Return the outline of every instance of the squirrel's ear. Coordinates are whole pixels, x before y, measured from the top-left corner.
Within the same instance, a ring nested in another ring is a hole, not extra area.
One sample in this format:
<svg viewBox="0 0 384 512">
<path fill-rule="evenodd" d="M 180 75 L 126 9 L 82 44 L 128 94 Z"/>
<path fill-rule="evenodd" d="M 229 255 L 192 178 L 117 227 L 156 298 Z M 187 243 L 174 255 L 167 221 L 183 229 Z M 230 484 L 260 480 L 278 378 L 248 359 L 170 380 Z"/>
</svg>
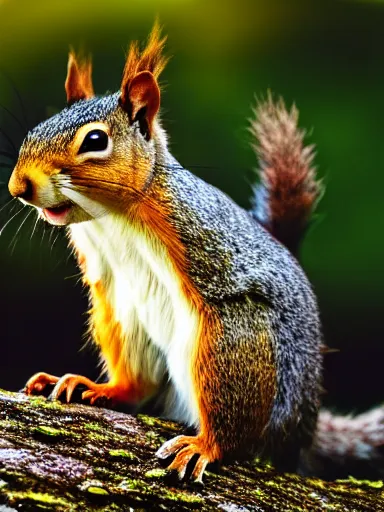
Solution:
<svg viewBox="0 0 384 512">
<path fill-rule="evenodd" d="M 160 90 L 154 75 L 149 71 L 142 71 L 126 84 L 123 80 L 120 101 L 122 108 L 128 113 L 131 123 L 139 120 L 140 129 L 144 136 L 148 139 L 150 138 L 152 131 L 154 119 L 159 109 L 160 103 Z"/>
<path fill-rule="evenodd" d="M 77 59 L 75 54 L 72 50 L 69 54 L 67 75 L 65 83 L 65 87 L 68 105 L 83 99 L 89 99 L 94 96 L 94 92 L 92 82 L 92 64 L 90 59 Z"/>
</svg>

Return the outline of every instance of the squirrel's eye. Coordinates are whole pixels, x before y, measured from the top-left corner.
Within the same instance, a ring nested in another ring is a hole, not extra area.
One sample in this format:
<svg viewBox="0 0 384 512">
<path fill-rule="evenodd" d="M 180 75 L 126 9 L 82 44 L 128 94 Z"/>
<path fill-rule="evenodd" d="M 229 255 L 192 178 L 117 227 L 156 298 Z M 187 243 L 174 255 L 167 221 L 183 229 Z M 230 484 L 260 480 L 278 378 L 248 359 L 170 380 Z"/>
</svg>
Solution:
<svg viewBox="0 0 384 512">
<path fill-rule="evenodd" d="M 107 133 L 102 130 L 97 129 L 89 132 L 85 137 L 78 152 L 78 154 L 97 151 L 102 151 L 107 149 L 108 145 L 108 137 Z"/>
</svg>

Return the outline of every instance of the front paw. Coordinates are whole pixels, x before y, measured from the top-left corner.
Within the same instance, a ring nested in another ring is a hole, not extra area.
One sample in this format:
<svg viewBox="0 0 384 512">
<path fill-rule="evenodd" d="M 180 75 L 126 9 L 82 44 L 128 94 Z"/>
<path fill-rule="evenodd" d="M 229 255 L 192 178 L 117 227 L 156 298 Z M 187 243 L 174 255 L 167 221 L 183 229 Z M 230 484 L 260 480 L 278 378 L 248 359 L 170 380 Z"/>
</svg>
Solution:
<svg viewBox="0 0 384 512">
<path fill-rule="evenodd" d="M 79 375 L 67 374 L 60 378 L 43 372 L 39 372 L 32 376 L 27 382 L 23 391 L 28 395 L 40 394 L 49 386 L 55 386 L 47 399 L 52 400 L 58 400 L 65 391 L 65 398 L 68 403 L 71 401 L 73 393 L 76 387 L 81 384 L 87 387 L 89 389 L 83 392 L 82 399 L 91 398 L 91 403 L 93 403 L 98 397 L 107 395 L 102 390 L 108 385 L 99 385 L 87 378 Z"/>
<path fill-rule="evenodd" d="M 25 386 L 22 391 L 28 395 L 41 394 L 47 386 L 54 385 L 59 381 L 59 377 L 54 376 L 43 372 L 39 372 L 32 376 L 27 382 Z"/>
<path fill-rule="evenodd" d="M 87 387 L 92 389 L 96 384 L 89 379 L 80 375 L 72 374 L 66 374 L 57 381 L 55 386 L 48 398 L 50 400 L 58 400 L 63 393 L 65 393 L 65 399 L 68 404 L 71 400 L 72 396 L 75 389 L 78 385 L 83 385 Z"/>
<path fill-rule="evenodd" d="M 180 480 L 184 479 L 188 464 L 195 456 L 198 456 L 191 475 L 191 479 L 195 482 L 202 483 L 202 478 L 207 465 L 212 462 L 221 458 L 219 449 L 216 446 L 210 447 L 205 439 L 201 436 L 186 436 L 180 435 L 164 443 L 156 453 L 156 456 L 161 459 L 166 459 L 172 455 L 176 455 L 173 461 L 167 468 L 177 472 Z"/>
<path fill-rule="evenodd" d="M 89 379 L 80 375 L 66 374 L 58 380 L 52 392 L 48 398 L 52 400 L 57 400 L 64 392 L 66 397 L 66 401 L 70 403 L 75 388 L 79 385 L 84 385 L 87 389 L 83 391 L 81 396 L 82 400 L 88 400 L 91 405 L 96 404 L 104 406 L 108 405 L 109 406 L 120 402 L 124 403 L 129 401 L 132 397 L 132 394 L 130 388 L 120 385 L 110 383 L 112 382 L 102 383 L 96 383 Z"/>
</svg>

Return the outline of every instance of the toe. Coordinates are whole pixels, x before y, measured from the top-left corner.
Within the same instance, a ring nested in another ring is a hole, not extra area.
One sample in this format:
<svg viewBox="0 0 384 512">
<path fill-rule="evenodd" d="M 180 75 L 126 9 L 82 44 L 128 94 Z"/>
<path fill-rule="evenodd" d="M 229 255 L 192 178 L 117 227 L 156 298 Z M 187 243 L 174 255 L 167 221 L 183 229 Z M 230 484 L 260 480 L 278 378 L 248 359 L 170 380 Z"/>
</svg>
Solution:
<svg viewBox="0 0 384 512">
<path fill-rule="evenodd" d="M 164 460 L 172 455 L 176 455 L 169 467 L 169 469 L 177 471 L 179 478 L 184 480 L 186 473 L 187 467 L 194 456 L 198 456 L 197 460 L 192 471 L 191 478 L 194 482 L 202 484 L 202 478 L 207 465 L 211 462 L 221 459 L 220 448 L 216 445 L 207 445 L 206 439 L 199 436 L 179 436 L 164 443 L 155 455 Z"/>
<path fill-rule="evenodd" d="M 180 480 L 182 480 L 185 476 L 186 471 L 188 464 L 191 460 L 196 454 L 196 450 L 191 446 L 187 446 L 178 452 L 173 462 L 169 465 L 168 469 L 177 471 Z"/>
<path fill-rule="evenodd" d="M 202 455 L 201 455 L 197 461 L 193 471 L 191 477 L 194 482 L 202 484 L 203 482 L 202 478 L 207 465 L 210 462 L 208 458 Z"/>
<path fill-rule="evenodd" d="M 69 402 L 73 391 L 76 386 L 76 382 L 70 386 L 70 384 L 76 376 L 71 374 L 66 374 L 58 380 L 53 390 L 49 396 L 48 399 L 53 401 L 58 400 L 61 394 L 66 390 L 69 385 L 70 391 L 66 393 L 66 398 L 67 402 Z"/>
<path fill-rule="evenodd" d="M 165 442 L 156 453 L 157 458 L 165 459 L 172 455 L 176 453 L 182 448 L 190 443 L 192 443 L 195 438 L 181 435 L 174 438 L 170 440 Z"/>
<path fill-rule="evenodd" d="M 92 400 L 92 398 L 94 398 L 96 394 L 96 392 L 92 390 L 87 390 L 82 393 L 82 400 L 88 400 L 88 399 Z"/>
<path fill-rule="evenodd" d="M 74 390 L 78 384 L 78 380 L 74 377 L 69 379 L 68 380 L 66 384 L 66 400 L 68 404 L 71 400 L 72 395 Z"/>
<path fill-rule="evenodd" d="M 41 393 L 46 386 L 49 385 L 56 384 L 60 378 L 43 372 L 39 372 L 32 376 L 27 382 L 25 386 L 24 391 L 28 396 L 34 393 Z"/>
</svg>

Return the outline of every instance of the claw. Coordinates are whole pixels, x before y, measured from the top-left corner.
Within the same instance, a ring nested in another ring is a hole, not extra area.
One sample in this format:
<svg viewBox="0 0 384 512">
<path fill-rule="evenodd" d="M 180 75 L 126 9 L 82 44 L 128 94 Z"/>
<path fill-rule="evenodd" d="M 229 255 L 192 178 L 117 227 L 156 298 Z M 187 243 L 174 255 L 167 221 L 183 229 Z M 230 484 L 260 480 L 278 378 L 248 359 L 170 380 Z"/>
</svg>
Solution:
<svg viewBox="0 0 384 512">
<path fill-rule="evenodd" d="M 196 454 L 191 446 L 187 446 L 180 450 L 177 454 L 174 460 L 168 467 L 169 470 L 173 470 L 177 471 L 179 479 L 182 480 L 184 479 L 186 471 L 188 464 L 191 460 Z"/>
<path fill-rule="evenodd" d="M 93 384 L 90 380 L 84 377 L 77 375 L 70 374 L 66 374 L 59 379 L 51 393 L 48 398 L 50 400 L 58 400 L 61 394 L 65 391 L 66 397 L 66 402 L 69 403 L 71 399 L 73 392 L 79 383 L 84 385 Z"/>
<path fill-rule="evenodd" d="M 206 443 L 198 436 L 178 436 L 164 443 L 156 453 L 156 456 L 162 459 L 166 459 L 172 455 L 176 454 L 175 458 L 167 468 L 177 471 L 180 480 L 184 479 L 188 465 L 194 456 L 199 455 L 192 473 L 191 477 L 194 482 L 202 484 L 202 478 L 207 465 L 220 457 L 219 450 L 216 446 L 212 450 L 207 449 Z"/>
<path fill-rule="evenodd" d="M 76 387 L 81 384 L 89 388 L 82 393 L 82 400 L 89 400 L 92 406 L 99 398 L 104 398 L 113 403 L 129 401 L 130 398 L 129 389 L 108 383 L 98 384 L 85 377 L 78 375 L 67 374 L 60 378 L 49 397 L 50 400 L 57 400 L 61 394 L 65 392 L 67 402 L 71 402 L 72 395 Z"/>
<path fill-rule="evenodd" d="M 189 443 L 193 442 L 197 438 L 190 436 L 185 436 L 181 435 L 176 437 L 165 442 L 157 451 L 155 455 L 159 458 L 165 459 L 173 455 L 178 451 Z"/>
<path fill-rule="evenodd" d="M 40 372 L 29 379 L 23 391 L 29 395 L 40 392 L 48 385 L 56 385 L 47 399 L 52 400 L 58 400 L 61 395 L 65 392 L 65 397 L 67 404 L 71 401 L 74 390 L 80 384 L 85 385 L 88 389 L 82 393 L 82 400 L 89 400 L 92 405 L 100 398 L 104 398 L 112 402 L 136 402 L 143 392 L 137 386 L 131 385 L 119 385 L 108 383 L 98 384 L 83 376 L 71 374 L 66 374 L 60 378 L 46 373 Z"/>
<path fill-rule="evenodd" d="M 108 401 L 113 401 L 112 395 L 113 397 L 113 389 L 108 385 L 99 385 L 97 386 L 102 386 L 97 390 L 87 390 L 82 393 L 82 399 L 85 400 L 89 400 L 91 406 L 92 405 L 98 400 L 102 397 Z"/>
<path fill-rule="evenodd" d="M 108 384 L 97 384 L 85 377 L 79 375 L 67 374 L 59 379 L 49 397 L 50 400 L 57 400 L 61 394 L 65 392 L 67 402 L 70 402 L 74 391 L 77 386 L 81 384 L 85 385 L 89 389 L 83 393 L 82 398 L 93 396 L 91 403 L 92 403 L 98 398 L 102 396 L 108 397 L 113 394 L 114 388 Z"/>
<path fill-rule="evenodd" d="M 82 393 L 82 400 L 89 400 L 91 405 L 92 405 L 99 396 L 97 392 L 93 390 L 87 390 Z"/>
</svg>

